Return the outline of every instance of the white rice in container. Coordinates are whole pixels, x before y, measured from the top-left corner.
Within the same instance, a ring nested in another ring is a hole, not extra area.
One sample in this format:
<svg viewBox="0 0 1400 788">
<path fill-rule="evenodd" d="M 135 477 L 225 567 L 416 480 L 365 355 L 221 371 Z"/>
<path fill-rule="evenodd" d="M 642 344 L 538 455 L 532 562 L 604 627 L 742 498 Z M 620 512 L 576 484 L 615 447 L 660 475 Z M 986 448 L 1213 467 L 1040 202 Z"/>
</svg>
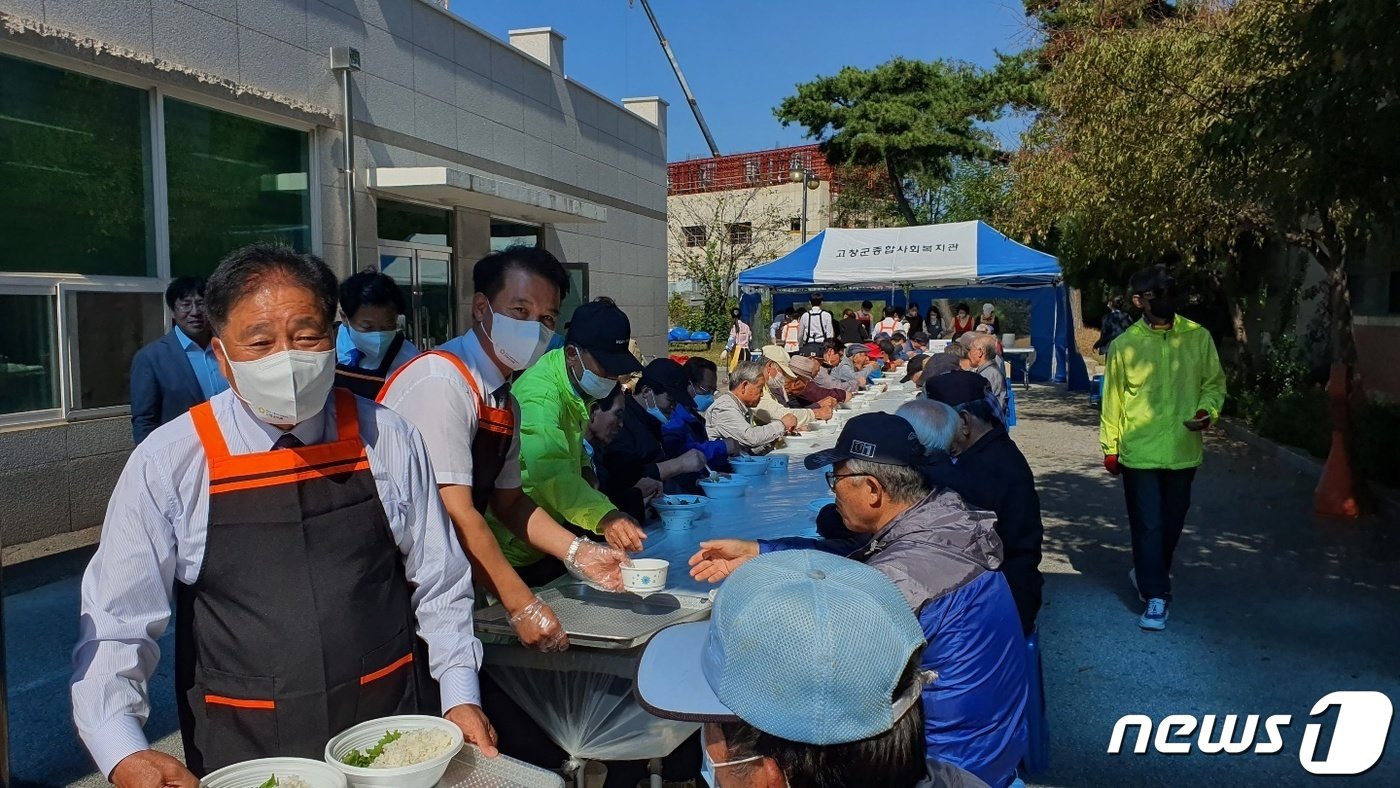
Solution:
<svg viewBox="0 0 1400 788">
<path fill-rule="evenodd" d="M 276 779 L 278 788 L 314 788 L 311 784 L 299 777 L 291 775 L 283 776 L 271 775 Z"/>
<path fill-rule="evenodd" d="M 432 759 L 450 750 L 453 744 L 453 737 L 443 730 L 437 729 L 405 731 L 401 737 L 386 745 L 380 755 L 372 763 L 371 768 L 391 768 L 415 765 Z"/>
</svg>

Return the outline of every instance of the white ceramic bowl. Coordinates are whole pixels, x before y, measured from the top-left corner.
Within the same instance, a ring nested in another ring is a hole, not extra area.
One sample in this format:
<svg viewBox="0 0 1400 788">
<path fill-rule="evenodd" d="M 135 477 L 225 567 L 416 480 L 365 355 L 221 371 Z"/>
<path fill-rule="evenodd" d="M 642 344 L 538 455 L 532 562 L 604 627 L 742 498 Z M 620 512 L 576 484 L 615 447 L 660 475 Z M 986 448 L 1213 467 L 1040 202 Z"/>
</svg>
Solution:
<svg viewBox="0 0 1400 788">
<path fill-rule="evenodd" d="M 350 788 L 434 788 L 442 778 L 452 759 L 462 748 L 464 740 L 461 730 L 454 724 L 442 718 L 423 715 L 398 715 L 369 721 L 353 726 L 330 740 L 325 748 L 325 760 L 344 774 Z M 446 752 L 436 757 L 412 766 L 384 768 L 356 767 L 345 764 L 340 760 L 353 749 L 363 750 L 375 745 L 389 730 L 405 731 L 441 729 L 451 736 L 454 743 Z"/>
<path fill-rule="evenodd" d="M 698 484 L 707 496 L 716 500 L 725 499 L 736 499 L 744 496 L 748 485 L 741 477 L 718 477 L 709 479 L 701 479 Z"/>
<path fill-rule="evenodd" d="M 669 562 L 663 559 L 638 558 L 630 560 L 630 565 L 624 564 L 621 568 L 623 586 L 625 590 L 635 593 L 652 593 L 664 590 L 666 586 Z"/>
<path fill-rule="evenodd" d="M 696 494 L 667 494 L 659 497 L 651 503 L 658 512 L 669 511 L 688 511 L 703 512 L 708 504 L 704 496 Z"/>
<path fill-rule="evenodd" d="M 259 788 L 271 777 L 299 777 L 314 788 L 346 788 L 347 783 L 346 776 L 334 767 L 324 763 L 306 759 L 286 757 L 274 757 L 243 762 L 225 767 L 209 774 L 200 782 L 201 788 Z"/>
</svg>

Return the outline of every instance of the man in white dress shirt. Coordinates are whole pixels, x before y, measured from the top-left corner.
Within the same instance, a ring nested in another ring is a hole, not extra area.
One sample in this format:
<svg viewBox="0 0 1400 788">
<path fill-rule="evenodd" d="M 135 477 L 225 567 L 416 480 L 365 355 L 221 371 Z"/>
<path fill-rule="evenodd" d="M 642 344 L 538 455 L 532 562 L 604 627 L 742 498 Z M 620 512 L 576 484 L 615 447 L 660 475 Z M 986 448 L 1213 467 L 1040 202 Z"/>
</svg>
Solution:
<svg viewBox="0 0 1400 788">
<path fill-rule="evenodd" d="M 426 658 L 447 718 L 490 755 L 495 755 L 495 732 L 479 706 L 480 642 L 473 636 L 471 574 L 437 495 L 426 448 L 417 430 L 389 410 L 334 389 L 336 279 L 322 261 L 283 248 L 251 245 L 226 257 L 209 280 L 205 301 L 215 331 L 214 350 L 232 388 L 153 432 L 131 455 L 109 504 L 100 546 L 83 579 L 80 628 L 71 693 L 75 725 L 101 772 L 120 788 L 195 788 L 201 775 L 231 763 L 265 756 L 321 757 L 328 738 L 360 721 L 434 706 L 411 663 Z M 157 640 L 169 623 L 172 601 L 176 608 L 176 690 L 187 764 L 150 749 L 141 728 L 149 713 L 146 684 L 159 659 Z M 428 645 L 415 656 L 415 635 Z"/>
</svg>

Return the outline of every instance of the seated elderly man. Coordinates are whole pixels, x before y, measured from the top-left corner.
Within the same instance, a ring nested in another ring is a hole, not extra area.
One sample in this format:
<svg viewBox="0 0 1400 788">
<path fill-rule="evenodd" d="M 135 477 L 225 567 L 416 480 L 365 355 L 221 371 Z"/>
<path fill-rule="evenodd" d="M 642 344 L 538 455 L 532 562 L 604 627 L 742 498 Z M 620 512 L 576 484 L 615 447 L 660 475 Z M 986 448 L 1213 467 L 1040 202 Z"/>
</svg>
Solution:
<svg viewBox="0 0 1400 788">
<path fill-rule="evenodd" d="M 931 677 L 920 668 L 924 637 L 895 585 L 874 568 L 817 551 L 792 551 L 763 556 L 738 569 L 717 593 L 709 621 L 673 626 L 655 635 L 641 658 L 635 692 L 642 707 L 660 718 L 704 723 L 703 738 L 714 772 L 706 777 L 716 788 L 778 788 L 821 785 L 830 788 L 974 788 L 985 784 L 953 765 L 924 759 L 921 689 Z M 823 670 L 805 669 L 819 663 Z"/>
<path fill-rule="evenodd" d="M 717 397 L 714 402 L 705 412 L 707 434 L 711 440 L 732 439 L 747 453 L 762 454 L 771 451 L 782 436 L 798 428 L 797 417 L 791 413 L 782 415 L 779 419 L 763 425 L 755 425 L 753 410 L 759 403 L 767 387 L 767 375 L 764 361 L 750 360 L 739 364 L 729 376 L 729 391 Z"/>
<path fill-rule="evenodd" d="M 866 379 L 856 374 L 853 365 L 842 366 L 845 360 L 843 343 L 835 339 L 831 339 L 821 345 L 820 350 L 813 355 L 820 365 L 820 369 L 813 380 L 817 385 L 829 388 L 838 388 L 853 394 L 866 386 Z"/>
<path fill-rule="evenodd" d="M 794 415 L 799 429 L 804 429 L 817 419 L 825 420 L 831 418 L 834 402 L 815 409 L 805 407 L 790 401 L 790 396 L 800 390 L 804 384 L 790 364 L 791 358 L 787 352 L 780 347 L 769 345 L 761 349 L 761 358 L 765 363 L 765 372 L 768 382 L 763 396 L 755 409 L 755 421 L 762 424 L 779 420 L 785 415 Z"/>
<path fill-rule="evenodd" d="M 899 408 L 898 414 L 913 424 L 921 440 L 932 439 L 934 402 L 954 407 L 959 415 L 950 452 L 954 460 L 930 465 L 932 483 L 957 491 L 969 505 L 996 512 L 996 531 L 1003 544 L 1002 572 L 1006 577 L 1020 617 L 1023 631 L 1030 635 L 1042 602 L 1043 579 L 1039 569 L 1044 531 L 1034 477 L 1027 460 L 996 417 L 985 395 L 986 380 L 972 373 L 959 371 L 930 380 L 926 390 L 929 399 L 912 401 Z"/>
<path fill-rule="evenodd" d="M 921 467 L 929 458 L 909 422 L 893 414 L 873 413 L 854 417 L 843 429 L 834 448 L 808 456 L 806 467 L 834 466 L 825 476 L 836 497 L 835 510 L 856 538 L 841 540 L 796 537 L 755 542 L 729 539 L 703 542 L 690 562 L 696 580 L 719 582 L 741 564 L 764 552 L 804 548 L 844 554 L 878 569 L 895 582 L 919 620 L 928 645 L 920 664 L 939 676 L 924 692 L 927 757 L 958 765 L 996 788 L 1004 788 L 1015 782 L 1017 765 L 1027 752 L 1025 643 L 1011 592 L 999 571 L 1002 553 L 991 513 L 970 509 L 956 492 L 932 486 Z M 953 410 L 939 403 L 941 420 L 935 447 L 944 452 L 951 445 L 957 421 Z"/>
<path fill-rule="evenodd" d="M 788 363 L 801 382 L 801 386 L 790 396 L 790 400 L 799 406 L 812 409 L 831 408 L 850 399 L 851 393 L 844 389 L 821 386 L 814 381 L 821 369 L 820 363 L 815 358 L 804 356 L 795 356 Z"/>
<path fill-rule="evenodd" d="M 995 400 L 1003 416 L 1009 412 L 1009 404 L 1006 375 L 998 354 L 998 341 L 994 335 L 981 332 L 970 332 L 957 341 L 967 349 L 968 369 L 984 377 L 988 382 Z"/>
</svg>

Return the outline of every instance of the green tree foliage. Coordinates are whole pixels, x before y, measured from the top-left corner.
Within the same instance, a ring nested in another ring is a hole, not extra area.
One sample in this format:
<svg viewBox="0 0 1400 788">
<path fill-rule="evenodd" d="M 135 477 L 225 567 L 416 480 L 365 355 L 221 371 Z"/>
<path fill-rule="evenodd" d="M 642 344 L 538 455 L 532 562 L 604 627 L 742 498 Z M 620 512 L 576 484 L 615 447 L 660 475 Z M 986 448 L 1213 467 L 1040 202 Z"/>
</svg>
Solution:
<svg viewBox="0 0 1400 788">
<path fill-rule="evenodd" d="M 1001 113 L 990 75 L 965 64 L 943 61 L 928 62 L 897 58 L 868 70 L 848 66 L 833 76 L 825 76 L 797 86 L 796 94 L 785 99 L 773 112 L 785 126 L 795 123 L 807 128 L 807 136 L 819 140 L 824 154 L 832 164 L 878 168 L 883 172 L 899 216 L 907 225 L 921 222 L 916 203 L 920 186 L 944 182 L 954 174 L 957 160 L 990 161 L 1001 157 L 990 134 L 976 125 L 980 121 L 992 121 Z"/>
</svg>

